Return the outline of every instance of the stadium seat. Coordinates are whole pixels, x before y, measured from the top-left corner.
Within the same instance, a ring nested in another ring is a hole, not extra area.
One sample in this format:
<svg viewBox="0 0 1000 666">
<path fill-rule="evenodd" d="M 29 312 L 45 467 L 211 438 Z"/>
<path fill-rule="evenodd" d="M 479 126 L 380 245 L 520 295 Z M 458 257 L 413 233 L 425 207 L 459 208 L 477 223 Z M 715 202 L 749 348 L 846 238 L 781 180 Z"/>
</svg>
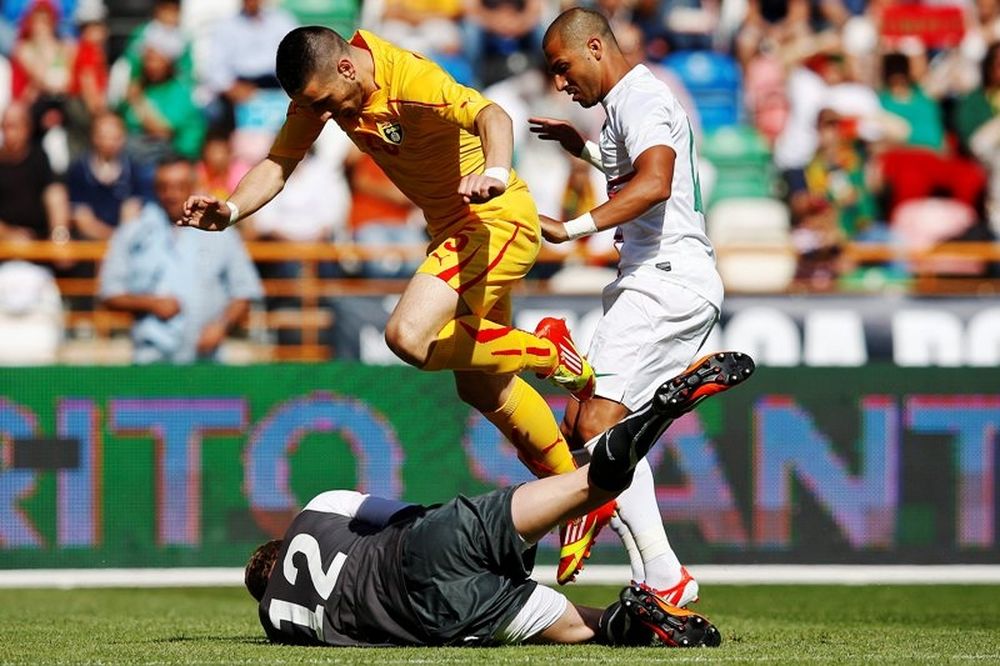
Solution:
<svg viewBox="0 0 1000 666">
<path fill-rule="evenodd" d="M 52 364 L 57 361 L 59 347 L 64 333 L 62 302 L 56 282 L 49 271 L 33 264 L 21 261 L 10 261 L 0 265 L 0 338 L 5 342 L 0 347 L 0 365 L 9 366 L 40 365 Z"/>
<path fill-rule="evenodd" d="M 350 35 L 356 26 L 359 16 L 361 3 L 356 0 L 281 0 L 280 5 L 294 15 L 302 25 L 322 25 L 336 30 L 343 35 Z"/>
<path fill-rule="evenodd" d="M 708 200 L 709 206 L 726 199 L 751 197 L 760 198 L 774 196 L 776 178 L 768 144 L 756 129 L 746 126 L 723 127 L 704 136 L 699 155 L 716 168 L 716 181 Z"/>
<path fill-rule="evenodd" d="M 795 275 L 797 256 L 790 240 L 790 213 L 782 202 L 768 198 L 739 198 L 726 200 L 710 208 L 707 220 L 707 232 L 717 252 L 717 265 L 726 287 L 734 291 L 757 293 L 782 291 L 788 287 Z"/>
<path fill-rule="evenodd" d="M 674 53 L 666 57 L 662 63 L 676 74 L 682 81 L 694 100 L 700 114 L 703 131 L 709 132 L 721 127 L 737 124 L 741 119 L 741 76 L 739 67 L 735 60 L 729 55 L 707 51 L 688 51 Z"/>
<path fill-rule="evenodd" d="M 897 206 L 893 211 L 890 221 L 891 228 L 901 240 L 906 248 L 916 250 L 927 250 L 940 243 L 958 238 L 970 230 L 977 222 L 977 214 L 971 206 L 956 199 L 929 197 L 918 199 L 911 199 Z M 983 260 L 956 258 L 919 259 L 912 268 L 914 274 L 938 274 L 975 276 L 984 274 L 987 265 Z"/>
</svg>

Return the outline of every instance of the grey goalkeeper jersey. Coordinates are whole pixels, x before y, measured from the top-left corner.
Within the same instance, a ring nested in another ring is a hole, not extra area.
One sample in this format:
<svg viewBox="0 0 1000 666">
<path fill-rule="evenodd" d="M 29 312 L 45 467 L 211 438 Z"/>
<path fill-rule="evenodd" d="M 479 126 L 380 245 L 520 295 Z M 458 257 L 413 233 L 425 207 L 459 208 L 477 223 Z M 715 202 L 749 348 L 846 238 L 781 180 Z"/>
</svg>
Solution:
<svg viewBox="0 0 1000 666">
<path fill-rule="evenodd" d="M 426 636 L 408 601 L 401 568 L 403 538 L 409 523 L 425 509 L 416 505 L 395 514 L 389 525 L 382 527 L 336 512 L 310 510 L 311 503 L 294 520 L 286 533 L 283 545 L 259 607 L 260 620 L 269 638 L 277 642 L 297 644 L 322 644 L 338 646 L 381 645 L 418 645 L 426 643 Z"/>
</svg>

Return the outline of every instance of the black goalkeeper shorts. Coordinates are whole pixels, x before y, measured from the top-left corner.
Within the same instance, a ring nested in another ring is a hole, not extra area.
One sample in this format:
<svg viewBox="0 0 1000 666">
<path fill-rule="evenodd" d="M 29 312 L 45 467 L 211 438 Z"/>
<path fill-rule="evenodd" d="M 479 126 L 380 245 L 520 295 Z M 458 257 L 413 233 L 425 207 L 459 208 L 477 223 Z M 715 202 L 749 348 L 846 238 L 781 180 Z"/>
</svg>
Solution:
<svg viewBox="0 0 1000 666">
<path fill-rule="evenodd" d="M 511 512 L 511 499 L 516 487 L 510 487 L 479 496 L 471 497 L 460 496 L 433 509 L 414 521 L 403 542 L 403 572 L 409 599 L 433 644 L 488 644 L 498 630 L 506 626 L 524 605 L 538 584 L 528 578 L 534 565 L 535 547 L 527 548 L 514 528 Z"/>
</svg>

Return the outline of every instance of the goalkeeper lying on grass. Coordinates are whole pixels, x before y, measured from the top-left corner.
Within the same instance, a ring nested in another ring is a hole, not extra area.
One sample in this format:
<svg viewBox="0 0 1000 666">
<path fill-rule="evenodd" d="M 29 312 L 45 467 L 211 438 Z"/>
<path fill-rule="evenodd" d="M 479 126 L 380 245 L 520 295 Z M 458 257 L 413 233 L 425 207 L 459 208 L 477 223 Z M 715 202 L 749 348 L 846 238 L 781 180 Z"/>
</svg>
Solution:
<svg viewBox="0 0 1000 666">
<path fill-rule="evenodd" d="M 259 618 L 269 638 L 275 642 L 345 646 L 459 645 L 596 642 L 613 645 L 718 646 L 722 639 L 717 629 L 702 615 L 668 605 L 648 588 L 635 584 L 622 590 L 619 600 L 606 609 L 575 606 L 565 596 L 530 579 L 536 544 L 548 531 L 609 501 L 629 485 L 635 465 L 646 454 L 672 420 L 691 410 L 699 401 L 745 380 L 754 370 L 753 360 L 743 354 L 730 352 L 710 355 L 658 389 L 651 401 L 591 442 L 592 462 L 577 470 L 470 498 L 462 496 L 441 505 L 427 507 L 378 498 L 351 491 L 330 491 L 316 496 L 293 521 L 282 540 L 273 540 L 256 549 L 247 565 L 245 583 L 259 605 Z"/>
</svg>

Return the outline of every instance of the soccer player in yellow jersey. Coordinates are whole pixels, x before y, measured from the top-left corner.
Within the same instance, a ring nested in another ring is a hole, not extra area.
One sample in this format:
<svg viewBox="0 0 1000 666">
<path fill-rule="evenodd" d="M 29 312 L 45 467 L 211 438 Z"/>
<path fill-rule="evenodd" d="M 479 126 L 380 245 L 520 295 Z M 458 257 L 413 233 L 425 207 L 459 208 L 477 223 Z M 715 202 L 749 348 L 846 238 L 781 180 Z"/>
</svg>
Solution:
<svg viewBox="0 0 1000 666">
<path fill-rule="evenodd" d="M 534 334 L 511 327 L 511 287 L 526 274 L 535 261 L 541 242 L 538 214 L 525 184 L 511 170 L 512 122 L 506 113 L 475 90 L 459 85 L 434 63 L 359 29 L 349 43 L 328 28 L 306 27 L 289 32 L 278 47 L 275 73 L 291 100 L 286 121 L 266 158 L 249 171 L 226 202 L 206 195 L 190 198 L 180 224 L 218 231 L 255 212 L 278 194 L 327 121 L 335 121 L 361 150 L 371 155 L 388 176 L 425 214 L 431 240 L 428 256 L 409 283 L 387 323 L 386 342 L 401 359 L 423 370 L 453 370 L 459 397 L 480 411 L 508 437 L 527 466 L 539 477 L 575 470 L 573 459 L 545 400 L 515 373 L 528 370 L 552 379 L 584 400 L 592 394 L 595 381 L 591 367 L 577 352 L 562 320 L 544 319 Z M 596 511 L 591 523 L 607 518 Z"/>
</svg>

